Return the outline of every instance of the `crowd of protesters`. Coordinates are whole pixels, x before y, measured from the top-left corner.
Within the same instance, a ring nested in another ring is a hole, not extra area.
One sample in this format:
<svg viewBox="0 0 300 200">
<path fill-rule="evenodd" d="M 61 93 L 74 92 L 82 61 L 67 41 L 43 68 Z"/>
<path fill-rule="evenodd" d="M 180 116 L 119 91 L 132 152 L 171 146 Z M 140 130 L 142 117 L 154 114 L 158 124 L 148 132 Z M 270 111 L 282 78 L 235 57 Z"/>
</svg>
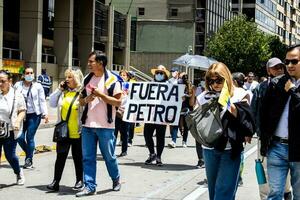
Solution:
<svg viewBox="0 0 300 200">
<path fill-rule="evenodd" d="M 270 58 L 266 64 L 267 76 L 260 81 L 256 81 L 254 73 L 250 71 L 246 76 L 240 72 L 231 73 L 226 64 L 219 62 L 212 64 L 208 69 L 202 81 L 194 84 L 190 81 L 187 73 L 183 72 L 177 67 L 172 67 L 170 71 L 162 64 L 150 69 L 153 76 L 153 82 L 167 84 L 184 84 L 184 91 L 178 124 L 173 124 L 169 126 L 171 141 L 167 146 L 171 149 L 176 148 L 178 133 L 182 135 L 182 147 L 186 148 L 189 131 L 186 123 L 185 116 L 197 107 L 201 107 L 211 99 L 219 96 L 223 89 L 227 87 L 230 105 L 225 106 L 218 105 L 221 110 L 220 114 L 223 130 L 221 137 L 211 147 L 196 141 L 196 147 L 198 158 L 197 167 L 205 168 L 210 200 L 234 200 L 238 185 L 242 185 L 242 177 L 244 146 L 251 141 L 253 135 L 257 133 L 259 150 L 258 157 L 266 157 L 263 164 L 268 178 L 268 183 L 259 187 L 261 199 L 277 200 L 286 199 L 300 199 L 300 139 L 298 135 L 300 112 L 300 92 L 298 88 L 300 84 L 300 44 L 288 48 L 284 63 L 278 58 Z M 127 150 L 132 143 L 136 123 L 124 121 L 123 117 L 127 96 L 130 92 L 129 85 L 136 81 L 132 72 L 123 70 L 116 74 L 106 68 L 107 58 L 105 54 L 99 51 L 92 51 L 88 57 L 88 66 L 89 72 L 84 78 L 80 69 L 66 69 L 65 74 L 65 81 L 61 82 L 56 90 L 50 94 L 49 103 L 51 107 L 57 107 L 57 113 L 59 121 L 68 119 L 69 139 L 61 142 L 57 142 L 56 157 L 53 182 L 46 186 L 50 191 L 59 191 L 59 185 L 70 147 L 73 156 L 76 177 L 73 189 L 78 190 L 77 197 L 96 194 L 96 168 L 97 148 L 98 144 L 112 182 L 112 191 L 119 191 L 121 187 L 120 172 L 115 150 L 119 131 L 122 148 L 119 157 L 127 156 Z M 48 120 L 45 92 L 41 84 L 34 81 L 34 69 L 28 66 L 24 71 L 24 79 L 13 86 L 10 71 L 0 70 L 0 124 L 8 124 L 9 135 L 0 139 L 0 156 L 3 145 L 6 157 L 16 176 L 18 185 L 23 185 L 25 181 L 23 169 L 33 169 L 34 137 L 42 118 L 47 124 Z M 162 154 L 165 147 L 165 140 L 167 124 L 159 124 L 148 122 L 144 124 L 144 139 L 150 154 L 143 164 L 150 165 L 163 166 Z M 19 144 L 26 154 L 24 164 L 21 169 L 16 152 L 16 145 Z M 152 138 L 156 136 L 156 145 Z"/>
</svg>

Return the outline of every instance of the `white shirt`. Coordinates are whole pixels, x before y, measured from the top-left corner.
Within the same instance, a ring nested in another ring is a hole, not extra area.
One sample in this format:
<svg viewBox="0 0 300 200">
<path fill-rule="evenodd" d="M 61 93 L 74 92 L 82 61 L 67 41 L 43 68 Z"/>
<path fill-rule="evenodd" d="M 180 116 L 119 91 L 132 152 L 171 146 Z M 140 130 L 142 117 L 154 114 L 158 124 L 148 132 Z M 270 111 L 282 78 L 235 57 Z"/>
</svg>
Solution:
<svg viewBox="0 0 300 200">
<path fill-rule="evenodd" d="M 280 120 L 275 132 L 275 136 L 277 136 L 283 138 L 288 138 L 288 123 L 289 109 L 289 105 L 291 97 L 289 97 L 287 102 L 285 106 L 282 114 L 280 118 Z M 298 80 L 295 82 L 293 81 L 297 88 L 300 84 L 300 80 Z"/>
</svg>

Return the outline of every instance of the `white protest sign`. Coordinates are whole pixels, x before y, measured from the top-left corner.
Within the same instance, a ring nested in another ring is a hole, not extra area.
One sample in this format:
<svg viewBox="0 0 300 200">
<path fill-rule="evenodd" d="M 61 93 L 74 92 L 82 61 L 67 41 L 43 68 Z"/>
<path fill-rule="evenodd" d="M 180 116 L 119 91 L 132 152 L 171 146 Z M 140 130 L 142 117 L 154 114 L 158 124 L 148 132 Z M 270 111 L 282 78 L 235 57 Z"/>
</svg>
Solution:
<svg viewBox="0 0 300 200">
<path fill-rule="evenodd" d="M 184 85 L 178 84 L 163 83 L 153 82 L 133 82 L 130 86 L 128 95 L 126 101 L 125 107 L 125 111 L 123 117 L 123 121 L 132 122 L 141 122 L 159 124 L 163 124 L 178 125 L 182 103 L 182 96 L 184 96 Z"/>
</svg>

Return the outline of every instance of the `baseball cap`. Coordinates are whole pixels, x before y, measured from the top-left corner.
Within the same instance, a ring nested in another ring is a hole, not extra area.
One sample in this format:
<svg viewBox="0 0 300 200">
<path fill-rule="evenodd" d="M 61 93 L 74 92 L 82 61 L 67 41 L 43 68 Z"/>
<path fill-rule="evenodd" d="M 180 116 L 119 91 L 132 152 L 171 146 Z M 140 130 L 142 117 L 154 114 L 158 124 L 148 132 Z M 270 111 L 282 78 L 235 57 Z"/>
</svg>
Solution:
<svg viewBox="0 0 300 200">
<path fill-rule="evenodd" d="M 172 67 L 170 71 L 172 72 L 179 71 L 179 68 L 177 67 Z"/>
<path fill-rule="evenodd" d="M 277 65 L 284 65 L 284 64 L 279 58 L 275 57 L 270 59 L 269 59 L 266 65 L 268 68 L 271 68 Z"/>
</svg>

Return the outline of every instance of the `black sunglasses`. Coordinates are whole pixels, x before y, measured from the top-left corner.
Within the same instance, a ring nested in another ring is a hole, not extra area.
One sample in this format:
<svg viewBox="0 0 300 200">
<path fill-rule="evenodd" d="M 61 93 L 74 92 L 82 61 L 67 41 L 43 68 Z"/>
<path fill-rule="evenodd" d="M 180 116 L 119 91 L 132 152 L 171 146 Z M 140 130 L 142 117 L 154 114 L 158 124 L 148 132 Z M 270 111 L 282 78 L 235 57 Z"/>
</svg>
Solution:
<svg viewBox="0 0 300 200">
<path fill-rule="evenodd" d="M 224 81 L 224 79 L 222 78 L 218 78 L 216 79 L 209 79 L 208 82 L 209 85 L 213 85 L 214 83 L 218 84 L 222 84 Z"/>
<path fill-rule="evenodd" d="M 159 74 L 164 75 L 164 72 L 155 72 L 155 74 Z"/>
<path fill-rule="evenodd" d="M 286 59 L 285 59 L 284 63 L 286 64 L 284 65 L 289 65 L 291 63 L 293 65 L 294 65 L 298 64 L 299 60 L 295 59 L 290 59 L 292 60 Z"/>
</svg>

